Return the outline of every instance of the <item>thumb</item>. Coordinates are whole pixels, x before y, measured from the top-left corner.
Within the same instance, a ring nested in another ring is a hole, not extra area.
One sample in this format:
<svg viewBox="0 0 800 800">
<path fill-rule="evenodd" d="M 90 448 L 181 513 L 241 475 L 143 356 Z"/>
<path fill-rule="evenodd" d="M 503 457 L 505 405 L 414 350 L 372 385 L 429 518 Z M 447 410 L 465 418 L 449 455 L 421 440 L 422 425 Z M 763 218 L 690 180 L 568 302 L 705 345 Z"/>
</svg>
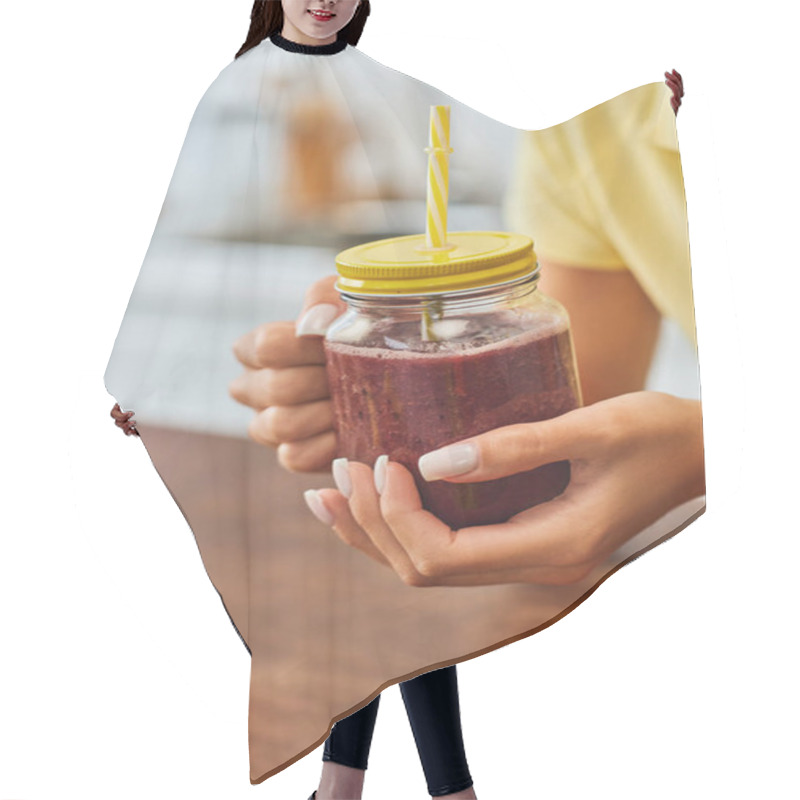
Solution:
<svg viewBox="0 0 800 800">
<path fill-rule="evenodd" d="M 297 321 L 296 336 L 323 336 L 332 322 L 346 310 L 346 305 L 341 299 L 335 287 L 336 275 L 317 280 L 307 291 L 304 300 L 303 309 Z"/>
<path fill-rule="evenodd" d="M 575 436 L 571 434 L 570 413 L 542 422 L 517 424 L 499 428 L 425 454 L 418 460 L 418 467 L 424 479 L 430 481 L 444 479 L 454 483 L 488 481 L 533 469 L 546 464 L 569 459 L 574 450 Z"/>
</svg>

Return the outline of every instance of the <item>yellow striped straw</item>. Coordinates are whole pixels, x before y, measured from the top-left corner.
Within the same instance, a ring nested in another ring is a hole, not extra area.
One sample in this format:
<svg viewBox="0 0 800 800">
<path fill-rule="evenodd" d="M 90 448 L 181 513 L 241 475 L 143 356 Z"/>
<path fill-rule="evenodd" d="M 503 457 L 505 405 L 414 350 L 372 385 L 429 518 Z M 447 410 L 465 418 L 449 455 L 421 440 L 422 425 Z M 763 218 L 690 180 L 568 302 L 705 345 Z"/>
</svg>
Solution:
<svg viewBox="0 0 800 800">
<path fill-rule="evenodd" d="M 427 246 L 432 249 L 445 248 L 447 244 L 447 219 L 449 188 L 449 156 L 452 151 L 450 147 L 450 106 L 431 106 L 429 147 L 425 150 L 429 155 L 427 197 L 427 219 L 426 230 Z"/>
</svg>

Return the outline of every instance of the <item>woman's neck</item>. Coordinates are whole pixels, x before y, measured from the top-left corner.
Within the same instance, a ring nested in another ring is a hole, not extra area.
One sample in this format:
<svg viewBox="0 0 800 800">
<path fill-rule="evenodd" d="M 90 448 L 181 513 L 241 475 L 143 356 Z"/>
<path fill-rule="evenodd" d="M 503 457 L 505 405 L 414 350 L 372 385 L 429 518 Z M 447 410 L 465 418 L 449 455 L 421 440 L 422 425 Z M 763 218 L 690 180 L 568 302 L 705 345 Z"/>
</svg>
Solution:
<svg viewBox="0 0 800 800">
<path fill-rule="evenodd" d="M 314 55 L 333 55 L 343 51 L 347 47 L 347 43 L 345 39 L 336 39 L 332 42 L 327 44 L 320 44 L 319 40 L 315 40 L 313 45 L 300 43 L 287 38 L 282 34 L 275 33 L 270 38 L 272 43 L 282 49 L 290 52 Z"/>
<path fill-rule="evenodd" d="M 337 35 L 335 34 L 324 39 L 316 39 L 306 34 L 295 26 L 289 19 L 284 18 L 283 28 L 280 35 L 285 39 L 299 45 L 308 47 L 325 46 L 337 42 Z"/>
</svg>

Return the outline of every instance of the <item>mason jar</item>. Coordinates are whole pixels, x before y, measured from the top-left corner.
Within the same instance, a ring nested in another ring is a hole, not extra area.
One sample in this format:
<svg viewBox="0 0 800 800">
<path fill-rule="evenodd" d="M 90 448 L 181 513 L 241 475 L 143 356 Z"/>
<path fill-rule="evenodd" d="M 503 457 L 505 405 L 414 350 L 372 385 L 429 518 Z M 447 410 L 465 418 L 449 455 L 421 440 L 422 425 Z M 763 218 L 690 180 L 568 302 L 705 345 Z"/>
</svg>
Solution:
<svg viewBox="0 0 800 800">
<path fill-rule="evenodd" d="M 558 496 L 570 482 L 570 465 L 565 460 L 501 479 L 469 483 L 427 482 L 421 476 L 416 463 L 422 454 L 496 428 L 551 418 L 579 407 L 581 399 L 568 317 L 562 305 L 536 290 L 539 270 L 531 238 L 500 232 L 449 233 L 447 249 L 430 250 L 424 236 L 409 236 L 372 242 L 345 250 L 337 256 L 338 289 L 349 310 L 328 330 L 325 343 L 327 370 L 333 404 L 339 456 L 371 465 L 384 453 L 413 473 L 424 507 L 454 529 L 503 522 L 523 510 Z"/>
</svg>

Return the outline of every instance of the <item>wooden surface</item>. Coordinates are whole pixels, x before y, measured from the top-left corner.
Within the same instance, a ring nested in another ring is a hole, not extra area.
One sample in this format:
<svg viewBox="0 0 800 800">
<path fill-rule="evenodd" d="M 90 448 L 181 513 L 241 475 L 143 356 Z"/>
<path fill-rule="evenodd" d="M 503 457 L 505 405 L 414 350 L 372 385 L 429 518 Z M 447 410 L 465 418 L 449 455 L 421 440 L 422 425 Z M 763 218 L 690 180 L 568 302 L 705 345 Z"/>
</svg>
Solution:
<svg viewBox="0 0 800 800">
<path fill-rule="evenodd" d="M 679 509 L 671 518 L 641 534 L 585 582 L 565 587 L 522 585 L 469 588 L 422 589 L 405 586 L 394 573 L 347 546 L 310 514 L 301 495 L 306 488 L 332 486 L 330 475 L 301 476 L 288 473 L 278 465 L 271 450 L 244 439 L 139 425 L 143 440 L 154 463 L 193 530 L 207 572 L 252 654 L 249 726 L 251 780 L 258 783 L 309 752 L 327 736 L 331 723 L 365 704 L 385 686 L 439 666 L 463 660 L 529 634 L 553 622 L 588 596 L 615 568 L 680 526 L 701 508 Z"/>
</svg>

